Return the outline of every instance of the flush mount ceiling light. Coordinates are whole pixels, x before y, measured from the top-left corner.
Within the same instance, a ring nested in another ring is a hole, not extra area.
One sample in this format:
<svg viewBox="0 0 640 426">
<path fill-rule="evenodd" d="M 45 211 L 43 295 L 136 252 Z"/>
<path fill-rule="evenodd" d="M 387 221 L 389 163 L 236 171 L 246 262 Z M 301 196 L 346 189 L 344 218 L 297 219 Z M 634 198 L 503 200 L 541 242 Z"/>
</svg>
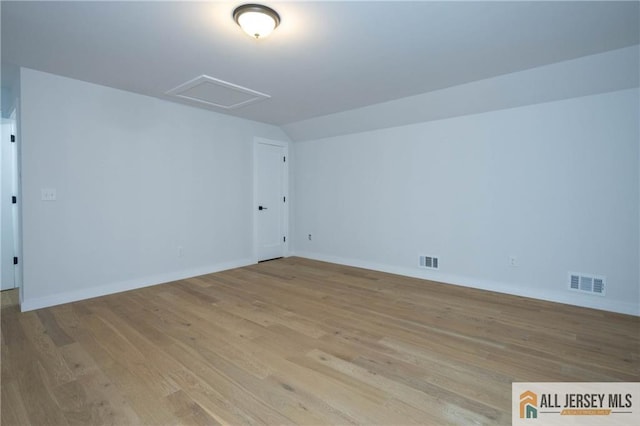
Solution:
<svg viewBox="0 0 640 426">
<path fill-rule="evenodd" d="M 277 12 L 267 6 L 256 4 L 245 4 L 236 8 L 233 13 L 233 17 L 237 24 L 249 35 L 257 39 L 266 37 L 280 24 L 280 18 Z"/>
</svg>

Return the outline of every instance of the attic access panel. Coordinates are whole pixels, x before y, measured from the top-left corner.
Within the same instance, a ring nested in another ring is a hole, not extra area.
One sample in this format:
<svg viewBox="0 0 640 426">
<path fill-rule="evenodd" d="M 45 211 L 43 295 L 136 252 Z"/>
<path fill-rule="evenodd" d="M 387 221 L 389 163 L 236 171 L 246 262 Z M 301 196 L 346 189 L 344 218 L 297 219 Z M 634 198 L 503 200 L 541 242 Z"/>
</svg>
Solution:
<svg viewBox="0 0 640 426">
<path fill-rule="evenodd" d="M 269 95 L 205 75 L 201 75 L 166 92 L 167 95 L 176 97 L 207 105 L 229 110 L 238 108 L 266 99 L 270 99 Z"/>
</svg>

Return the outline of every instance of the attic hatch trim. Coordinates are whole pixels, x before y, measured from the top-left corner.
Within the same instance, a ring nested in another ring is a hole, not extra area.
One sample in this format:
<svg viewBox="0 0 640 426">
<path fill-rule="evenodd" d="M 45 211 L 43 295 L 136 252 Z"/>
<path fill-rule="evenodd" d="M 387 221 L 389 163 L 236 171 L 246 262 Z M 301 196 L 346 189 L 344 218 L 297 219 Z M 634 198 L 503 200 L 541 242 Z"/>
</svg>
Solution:
<svg viewBox="0 0 640 426">
<path fill-rule="evenodd" d="M 164 93 L 170 96 L 188 100 L 194 102 L 227 110 L 237 109 L 256 102 L 271 98 L 270 95 L 238 85 L 206 75 L 201 75 Z M 212 85 L 216 89 L 221 89 L 220 93 L 225 94 L 230 97 L 236 97 L 238 101 L 228 102 L 222 101 L 224 100 L 211 98 L 206 93 L 202 92 L 200 97 L 193 93 L 187 94 L 189 92 L 200 87 L 204 89 L 208 85 Z"/>
</svg>

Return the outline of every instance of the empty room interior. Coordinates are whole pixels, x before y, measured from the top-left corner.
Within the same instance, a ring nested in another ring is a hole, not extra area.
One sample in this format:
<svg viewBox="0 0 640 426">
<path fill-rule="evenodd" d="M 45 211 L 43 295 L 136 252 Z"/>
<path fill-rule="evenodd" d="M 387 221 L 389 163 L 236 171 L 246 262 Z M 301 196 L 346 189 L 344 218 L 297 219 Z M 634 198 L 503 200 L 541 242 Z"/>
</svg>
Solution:
<svg viewBox="0 0 640 426">
<path fill-rule="evenodd" d="M 1 1 L 2 104 L 1 189 L 1 425 L 224 425 L 257 424 L 503 425 L 552 417 L 543 400 L 526 400 L 517 390 L 522 383 L 572 383 L 631 386 L 640 382 L 640 1 L 269 1 L 257 4 L 234 1 Z M 629 393 L 634 406 L 599 419 L 633 425 L 640 417 L 640 386 Z M 578 412 L 562 412 L 576 422 Z"/>
</svg>

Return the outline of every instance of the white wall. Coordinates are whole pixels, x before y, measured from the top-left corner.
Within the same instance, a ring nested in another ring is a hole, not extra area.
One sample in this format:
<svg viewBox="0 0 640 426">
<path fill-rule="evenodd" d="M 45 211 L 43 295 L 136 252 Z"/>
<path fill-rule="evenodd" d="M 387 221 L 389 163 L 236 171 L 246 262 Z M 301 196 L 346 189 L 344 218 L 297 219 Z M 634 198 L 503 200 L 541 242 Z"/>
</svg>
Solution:
<svg viewBox="0 0 640 426">
<path fill-rule="evenodd" d="M 252 145 L 254 136 L 287 141 L 280 128 L 23 68 L 21 75 L 21 100 L 24 290 L 22 309 L 26 310 L 252 263 Z M 57 201 L 41 201 L 41 188 L 56 188 Z M 183 256 L 179 257 L 178 247 L 183 247 Z"/>
<path fill-rule="evenodd" d="M 13 97 L 11 91 L 8 87 L 0 87 L 0 117 L 5 118 L 9 118 L 10 113 L 14 108 L 13 101 Z"/>
<path fill-rule="evenodd" d="M 294 254 L 459 284 L 639 315 L 640 196 L 639 89 L 621 91 L 304 142 L 290 148 Z M 27 310 L 252 263 L 252 143 L 255 136 L 286 141 L 283 131 L 274 127 L 31 70 L 21 70 L 21 118 L 23 185 L 23 309 Z M 607 297 L 576 294 L 566 289 L 567 271 L 607 275 Z M 435 273 L 416 268 L 419 254 L 439 255 L 442 271 Z M 57 188 L 57 202 L 40 201 L 40 188 Z M 520 267 L 508 267 L 507 257 L 517 255 Z"/>
<path fill-rule="evenodd" d="M 640 314 L 639 239 L 639 89 L 621 91 L 311 141 L 295 144 L 295 250 L 298 255 L 487 289 L 627 313 Z M 578 294 L 567 289 L 567 271 L 606 275 L 608 287 L 606 297 Z M 438 273 L 417 268 L 419 254 L 440 256 L 441 268 Z M 519 267 L 509 267 L 508 256 L 517 256 Z"/>
</svg>

